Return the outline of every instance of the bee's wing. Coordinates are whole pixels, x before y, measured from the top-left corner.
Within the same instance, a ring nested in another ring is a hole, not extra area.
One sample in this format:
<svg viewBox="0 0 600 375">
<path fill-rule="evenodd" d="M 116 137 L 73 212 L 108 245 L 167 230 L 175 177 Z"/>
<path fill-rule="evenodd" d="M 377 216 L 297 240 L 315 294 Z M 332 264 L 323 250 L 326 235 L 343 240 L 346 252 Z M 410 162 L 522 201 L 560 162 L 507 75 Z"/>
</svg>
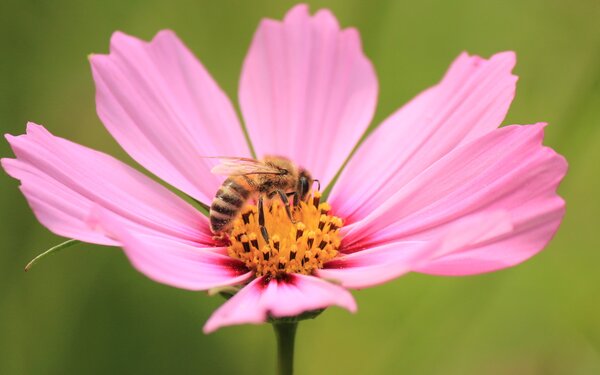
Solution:
<svg viewBox="0 0 600 375">
<path fill-rule="evenodd" d="M 227 175 L 237 175 L 260 174 L 280 174 L 279 170 L 254 159 L 238 157 L 214 157 L 220 160 L 220 163 L 211 169 L 212 174 Z"/>
</svg>

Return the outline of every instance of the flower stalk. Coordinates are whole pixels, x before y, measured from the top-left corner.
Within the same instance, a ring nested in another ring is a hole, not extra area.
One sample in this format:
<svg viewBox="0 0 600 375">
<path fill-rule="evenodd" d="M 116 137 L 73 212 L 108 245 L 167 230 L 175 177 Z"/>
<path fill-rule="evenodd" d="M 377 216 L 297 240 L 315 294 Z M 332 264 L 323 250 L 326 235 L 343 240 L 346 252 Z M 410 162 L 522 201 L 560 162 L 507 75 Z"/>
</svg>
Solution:
<svg viewBox="0 0 600 375">
<path fill-rule="evenodd" d="M 277 322 L 272 324 L 275 332 L 277 344 L 277 375 L 293 375 L 293 362 L 294 352 L 295 336 L 298 323 L 296 322 Z"/>
</svg>

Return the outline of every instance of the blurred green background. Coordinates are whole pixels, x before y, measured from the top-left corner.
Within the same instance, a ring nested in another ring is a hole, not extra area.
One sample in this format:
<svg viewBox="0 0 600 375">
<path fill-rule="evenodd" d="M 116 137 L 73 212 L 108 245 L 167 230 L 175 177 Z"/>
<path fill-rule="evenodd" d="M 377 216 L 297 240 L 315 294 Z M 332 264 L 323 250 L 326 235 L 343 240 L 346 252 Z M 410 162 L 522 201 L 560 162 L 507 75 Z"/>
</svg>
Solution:
<svg viewBox="0 0 600 375">
<path fill-rule="evenodd" d="M 381 87 L 376 123 L 420 91 L 438 80 L 454 57 L 464 50 L 486 56 L 505 49 L 518 51 L 518 92 L 506 123 L 550 122 L 545 142 L 566 156 L 571 168 L 560 190 L 567 202 L 567 214 L 560 230 L 548 249 L 519 267 L 492 274 L 461 278 L 445 278 L 411 274 L 383 286 L 354 293 L 360 306 L 356 316 L 334 307 L 315 320 L 300 324 L 297 346 L 297 374 L 600 374 L 600 167 L 600 2 L 596 0 L 477 1 L 354 1 L 310 1 L 312 11 L 324 6 L 333 10 L 343 26 L 356 26 L 362 34 L 365 51 L 375 64 Z M 0 172 L 0 241 L 0 374 L 233 374 L 266 374 L 274 372 L 274 338 L 269 325 L 228 327 L 206 337 L 200 328 L 222 299 L 158 285 L 133 270 L 119 249 L 88 245 L 72 248 L 41 263 L 26 275 L 22 267 L 38 252 L 61 241 L 38 224 L 17 188 L 17 182 Z M 234 100 L 241 64 L 258 21 L 263 17 L 281 18 L 293 1 L 61 1 L 3 0 L 0 6 L 0 125 L 3 133 L 21 134 L 28 119 L 45 125 L 54 133 L 130 161 L 109 136 L 95 114 L 94 89 L 86 56 L 92 52 L 107 53 L 110 34 L 117 29 L 149 40 L 160 28 L 173 28 L 202 61 Z M 0 156 L 12 155 L 5 142 L 0 143 Z"/>
</svg>

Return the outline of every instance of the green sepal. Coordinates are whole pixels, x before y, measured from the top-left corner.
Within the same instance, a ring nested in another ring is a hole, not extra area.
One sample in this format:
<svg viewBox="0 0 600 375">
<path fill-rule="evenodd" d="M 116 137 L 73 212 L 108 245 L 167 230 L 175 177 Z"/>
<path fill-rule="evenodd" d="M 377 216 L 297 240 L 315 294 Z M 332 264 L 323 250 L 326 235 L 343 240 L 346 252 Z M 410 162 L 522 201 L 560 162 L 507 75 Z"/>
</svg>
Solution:
<svg viewBox="0 0 600 375">
<path fill-rule="evenodd" d="M 288 323 L 296 323 L 303 320 L 314 319 L 322 313 L 326 309 L 318 309 L 304 312 L 298 315 L 289 317 L 275 317 L 269 316 L 267 320 L 268 323 L 277 324 Z"/>
<path fill-rule="evenodd" d="M 81 241 L 73 239 L 71 239 L 50 248 L 37 256 L 28 263 L 25 267 L 25 272 L 29 271 L 33 265 L 43 258 L 47 256 L 55 253 L 59 251 L 77 244 L 81 243 Z"/>
<path fill-rule="evenodd" d="M 208 294 L 209 296 L 213 296 L 218 294 L 220 295 L 227 300 L 234 296 L 242 287 L 240 286 L 221 286 L 223 287 L 218 287 L 212 288 L 208 290 Z"/>
</svg>

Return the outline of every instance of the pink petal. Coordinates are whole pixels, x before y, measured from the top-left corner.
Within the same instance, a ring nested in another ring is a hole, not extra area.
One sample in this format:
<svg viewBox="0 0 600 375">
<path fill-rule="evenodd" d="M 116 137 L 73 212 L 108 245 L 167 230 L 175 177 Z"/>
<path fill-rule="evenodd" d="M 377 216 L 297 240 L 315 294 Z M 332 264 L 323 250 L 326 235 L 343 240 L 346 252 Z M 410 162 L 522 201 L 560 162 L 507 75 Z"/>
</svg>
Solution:
<svg viewBox="0 0 600 375">
<path fill-rule="evenodd" d="M 375 109 L 378 88 L 375 73 L 370 62 L 363 53 L 359 36 L 355 29 L 341 30 L 335 17 L 327 10 L 321 10 L 311 17 L 307 5 L 298 5 L 288 12 L 283 21 L 263 20 L 256 33 L 243 66 L 239 93 L 242 112 L 257 155 L 279 155 L 286 156 L 307 169 L 325 185 L 331 180 L 367 128 Z"/>
<path fill-rule="evenodd" d="M 344 247 L 348 253 L 362 248 L 399 240 L 427 240 L 441 236 L 454 221 L 474 214 L 500 210 L 509 212 L 514 231 L 472 248 L 462 248 L 437 260 L 429 266 L 424 266 L 419 269 L 425 272 L 451 274 L 481 273 L 506 267 L 522 262 L 542 249 L 558 228 L 564 212 L 564 202 L 556 193 L 557 186 L 566 172 L 567 167 L 565 159 L 548 148 L 542 146 L 543 124 L 505 127 L 457 148 L 429 168 L 389 198 L 385 203 L 362 220 L 345 227 Z"/>
<path fill-rule="evenodd" d="M 118 242 L 88 225 L 87 221 L 92 207 L 98 205 L 112 212 L 119 217 L 123 225 L 134 227 L 139 231 L 149 232 L 194 243 L 198 242 L 208 244 L 212 243 L 211 234 L 205 217 L 167 189 L 126 165 L 107 155 L 54 136 L 41 126 L 29 122 L 26 135 L 6 136 L 15 153 L 17 159 L 2 159 L 2 165 L 9 175 L 21 181 L 21 189 L 39 221 L 56 234 L 88 242 L 116 246 Z"/>
<path fill-rule="evenodd" d="M 344 170 L 332 191 L 329 200 L 338 215 L 343 216 L 348 224 L 366 216 L 416 176 L 456 147 L 495 129 L 500 125 L 514 96 L 517 77 L 510 73 L 516 61 L 514 53 L 506 52 L 492 56 L 488 61 L 477 56 L 460 55 L 452 65 L 440 83 L 422 93 L 383 122 L 361 145 Z"/>
<path fill-rule="evenodd" d="M 137 270 L 157 282 L 184 289 L 195 290 L 204 290 L 221 286 L 242 284 L 253 276 L 253 272 L 248 271 L 243 263 L 226 255 L 226 248 L 221 248 L 193 246 L 176 239 L 128 231 L 113 214 L 98 207 L 94 212 L 95 220 L 105 231 L 111 237 L 119 241 L 132 264 Z"/>
<path fill-rule="evenodd" d="M 93 55 L 90 59 L 96 87 L 97 113 L 109 131 L 126 151 L 143 166 L 172 185 L 203 202 L 210 203 L 223 178 L 212 174 L 209 169 L 218 161 L 201 157 L 210 156 L 248 156 L 249 152 L 238 119 L 229 100 L 202 65 L 183 44 L 172 31 L 165 30 L 158 33 L 151 42 L 146 42 L 119 32 L 114 33 L 111 40 L 111 53 L 107 55 Z"/>
<path fill-rule="evenodd" d="M 381 284 L 428 264 L 437 259 L 466 247 L 485 242 L 491 239 L 511 233 L 513 229 L 509 213 L 502 211 L 490 211 L 468 216 L 449 225 L 444 232 L 438 232 L 438 237 L 425 241 L 402 241 L 387 243 L 350 254 L 345 254 L 325 264 L 325 268 L 318 270 L 316 275 L 338 283 L 347 288 L 365 288 Z"/>
<path fill-rule="evenodd" d="M 430 257 L 432 250 L 433 242 L 417 241 L 406 241 L 402 242 L 389 243 L 351 254 L 345 254 L 325 264 L 324 268 L 317 271 L 317 276 L 338 283 L 344 287 L 357 289 L 369 287 L 381 284 L 407 273 L 418 266 L 423 260 Z"/>
<path fill-rule="evenodd" d="M 356 304 L 351 294 L 343 288 L 312 276 L 293 274 L 284 280 L 273 279 L 269 280 L 264 277 L 256 279 L 246 286 L 217 310 L 213 314 L 204 327 L 204 333 L 210 333 L 223 326 L 249 323 L 256 324 L 265 322 L 268 316 L 279 317 L 294 316 L 306 311 L 319 309 L 334 305 L 340 306 L 352 312 L 356 312 Z"/>
</svg>

